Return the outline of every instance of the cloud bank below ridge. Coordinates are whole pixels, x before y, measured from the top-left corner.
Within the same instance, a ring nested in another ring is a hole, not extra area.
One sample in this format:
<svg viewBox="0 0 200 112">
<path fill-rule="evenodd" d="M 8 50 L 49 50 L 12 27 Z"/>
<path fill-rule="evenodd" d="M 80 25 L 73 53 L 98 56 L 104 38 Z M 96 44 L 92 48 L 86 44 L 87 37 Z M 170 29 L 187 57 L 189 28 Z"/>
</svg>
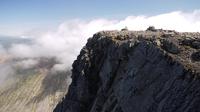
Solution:
<svg viewBox="0 0 200 112">
<path fill-rule="evenodd" d="M 127 26 L 129 30 L 145 30 L 149 26 L 154 26 L 157 28 L 167 29 L 174 30 L 182 32 L 200 32 L 200 10 L 195 10 L 195 11 L 187 13 L 186 12 L 178 11 L 151 16 L 129 16 L 124 19 L 120 20 L 96 19 L 88 21 L 79 19 L 69 20 L 59 25 L 55 31 L 50 31 L 37 34 L 29 32 L 28 36 L 32 37 L 31 39 L 32 43 L 16 43 L 12 44 L 9 48 L 4 48 L 0 45 L 0 55 L 8 55 L 13 58 L 22 59 L 26 59 L 20 62 L 22 64 L 26 63 L 26 67 L 30 65 L 37 64 L 37 58 L 44 57 L 48 58 L 55 57 L 59 64 L 55 64 L 52 69 L 61 71 L 71 67 L 72 62 L 74 61 L 79 53 L 80 49 L 84 46 L 88 38 L 92 36 L 96 32 L 104 30 L 119 30 Z M 4 67 L 2 64 L 0 68 Z"/>
</svg>

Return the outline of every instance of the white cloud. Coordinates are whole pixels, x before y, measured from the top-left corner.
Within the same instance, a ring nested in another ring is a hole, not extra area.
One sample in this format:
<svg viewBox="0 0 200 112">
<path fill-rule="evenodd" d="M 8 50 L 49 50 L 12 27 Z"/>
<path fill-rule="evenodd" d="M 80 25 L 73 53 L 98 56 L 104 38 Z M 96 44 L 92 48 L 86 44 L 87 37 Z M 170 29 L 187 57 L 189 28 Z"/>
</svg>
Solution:
<svg viewBox="0 0 200 112">
<path fill-rule="evenodd" d="M 8 49 L 9 54 L 15 57 L 23 58 L 48 57 L 56 57 L 61 64 L 60 66 L 56 65 L 55 68 L 64 68 L 63 63 L 66 67 L 70 67 L 73 61 L 79 53 L 80 49 L 84 46 L 88 38 L 92 36 L 95 33 L 102 30 L 119 30 L 127 26 L 131 30 L 146 30 L 147 27 L 152 25 L 158 28 L 168 29 L 175 30 L 182 32 L 188 31 L 191 32 L 200 32 L 200 10 L 196 10 L 189 13 L 178 11 L 163 14 L 152 16 L 129 16 L 122 20 L 95 19 L 90 21 L 81 20 L 75 19 L 77 20 L 70 20 L 63 23 L 58 27 L 56 31 L 45 32 L 38 34 L 32 33 L 35 35 L 30 35 L 31 33 L 29 32 L 29 36 L 37 38 L 33 38 L 33 43 L 29 45 L 25 44 L 16 44 L 12 45 L 12 47 Z"/>
<path fill-rule="evenodd" d="M 11 65 L 7 63 L 4 64 L 0 63 L 0 87 L 4 86 L 5 79 L 6 80 L 8 80 L 8 77 L 12 76 L 14 72 L 14 71 Z"/>
<path fill-rule="evenodd" d="M 14 74 L 13 63 L 17 64 L 24 68 L 31 67 L 38 64 L 38 58 L 43 57 L 49 58 L 47 57 L 56 57 L 56 61 L 60 61 L 51 68 L 52 71 L 58 71 L 65 70 L 69 67 L 71 67 L 72 62 L 75 60 L 81 49 L 85 44 L 88 38 L 92 36 L 95 33 L 102 30 L 119 30 L 127 26 L 131 30 L 145 30 L 149 26 L 155 26 L 156 28 L 160 28 L 180 31 L 181 32 L 200 32 L 200 10 L 196 10 L 189 13 L 178 11 L 152 16 L 129 16 L 124 19 L 120 20 L 97 19 L 88 21 L 82 20 L 69 20 L 59 25 L 57 29 L 53 31 L 44 32 L 40 31 L 35 31 L 31 30 L 27 35 L 23 33 L 23 37 L 31 37 L 32 41 L 31 43 L 22 43 L 18 44 L 16 43 L 7 49 L 0 45 L 0 72 L 1 70 L 0 77 L 0 83 L 8 77 L 6 76 L 11 76 Z M 13 62 L 8 59 L 10 63 L 4 63 L 5 57 L 22 58 L 19 62 Z"/>
<path fill-rule="evenodd" d="M 24 59 L 26 60 L 21 60 L 18 62 L 16 62 L 15 66 L 18 66 L 23 68 L 24 69 L 28 69 L 33 67 L 38 64 L 38 60 L 30 59 Z"/>
<path fill-rule="evenodd" d="M 0 56 L 3 56 L 7 54 L 7 53 L 3 46 L 1 44 L 0 47 Z"/>
</svg>

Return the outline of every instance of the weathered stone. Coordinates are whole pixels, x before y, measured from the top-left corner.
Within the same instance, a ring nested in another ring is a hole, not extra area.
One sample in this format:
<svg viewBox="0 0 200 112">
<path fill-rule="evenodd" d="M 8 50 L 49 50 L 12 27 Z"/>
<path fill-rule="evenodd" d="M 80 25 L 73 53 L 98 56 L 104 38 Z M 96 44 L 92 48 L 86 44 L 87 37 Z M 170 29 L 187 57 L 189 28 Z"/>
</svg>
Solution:
<svg viewBox="0 0 200 112">
<path fill-rule="evenodd" d="M 149 26 L 147 29 L 147 31 L 151 31 L 156 32 L 157 31 L 154 26 Z"/>
<path fill-rule="evenodd" d="M 191 57 L 192 59 L 192 60 L 196 61 L 200 61 L 200 51 L 192 53 Z"/>
<path fill-rule="evenodd" d="M 192 47 L 198 49 L 200 49 L 200 42 L 198 41 L 193 41 L 192 43 Z"/>
<path fill-rule="evenodd" d="M 128 27 L 124 27 L 126 28 L 121 29 L 121 31 L 128 31 Z"/>
<path fill-rule="evenodd" d="M 186 39 L 182 40 L 182 44 L 184 45 L 191 46 L 193 41 L 195 41 L 193 39 L 189 38 L 184 38 Z"/>
<path fill-rule="evenodd" d="M 178 45 L 175 45 L 177 44 L 169 40 L 165 39 L 164 39 L 160 42 L 162 43 L 161 47 L 168 52 L 174 54 L 178 54 L 180 51 L 178 47 Z"/>
</svg>

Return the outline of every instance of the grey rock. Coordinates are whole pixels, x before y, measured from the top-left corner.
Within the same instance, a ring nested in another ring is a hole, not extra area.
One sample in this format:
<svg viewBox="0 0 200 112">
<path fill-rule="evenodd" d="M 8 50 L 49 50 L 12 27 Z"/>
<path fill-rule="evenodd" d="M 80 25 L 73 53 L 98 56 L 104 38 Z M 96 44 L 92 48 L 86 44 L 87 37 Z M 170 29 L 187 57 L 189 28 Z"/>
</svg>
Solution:
<svg viewBox="0 0 200 112">
<path fill-rule="evenodd" d="M 199 39 L 187 38 L 183 40 L 182 43 L 184 45 L 189 46 L 196 49 L 200 49 L 200 40 Z"/>
<path fill-rule="evenodd" d="M 199 77 L 200 69 L 200 62 L 192 62 L 190 58 L 192 53 L 196 52 L 196 49 L 180 44 L 185 39 L 185 34 L 190 35 L 190 33 L 177 33 L 172 37 L 161 37 L 166 32 L 130 31 L 125 32 L 121 31 L 106 31 L 95 34 L 92 39 L 91 37 L 85 47 L 81 50 L 80 54 L 74 62 L 72 72 L 72 82 L 66 95 L 60 103 L 55 108 L 54 112 L 200 112 L 200 81 Z M 191 33 L 191 35 L 198 37 L 200 33 Z M 159 40 L 165 40 L 161 42 L 162 46 L 159 46 Z"/>
<path fill-rule="evenodd" d="M 167 39 L 164 39 L 161 41 L 162 45 L 161 47 L 165 50 L 169 52 L 174 54 L 178 54 L 180 51 L 178 47 L 178 45 L 175 45 L 177 44 Z"/>
<path fill-rule="evenodd" d="M 184 38 L 186 39 L 182 40 L 182 44 L 184 45 L 191 46 L 193 41 L 195 41 L 193 39 L 189 38 Z"/>
<path fill-rule="evenodd" d="M 156 32 L 158 30 L 153 26 L 149 26 L 147 29 L 147 31 L 151 31 Z"/>
<path fill-rule="evenodd" d="M 192 60 L 196 61 L 200 61 L 200 51 L 196 52 L 194 52 L 191 56 Z"/>
<path fill-rule="evenodd" d="M 121 29 L 121 31 L 128 31 L 128 27 L 126 26 L 125 28 Z"/>
<path fill-rule="evenodd" d="M 200 42 L 199 41 L 195 41 L 193 42 L 192 43 L 192 47 L 198 49 L 200 49 Z"/>
</svg>

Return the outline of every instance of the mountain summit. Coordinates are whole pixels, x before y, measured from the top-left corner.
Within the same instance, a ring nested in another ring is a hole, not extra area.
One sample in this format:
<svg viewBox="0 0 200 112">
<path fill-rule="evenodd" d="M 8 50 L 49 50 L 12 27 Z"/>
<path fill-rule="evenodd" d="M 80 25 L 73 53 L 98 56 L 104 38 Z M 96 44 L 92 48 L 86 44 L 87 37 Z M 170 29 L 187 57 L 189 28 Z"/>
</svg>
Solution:
<svg viewBox="0 0 200 112">
<path fill-rule="evenodd" d="M 200 33 L 182 33 L 171 30 L 154 29 L 154 27 L 150 27 L 145 31 L 130 31 L 126 30 L 118 31 L 104 31 L 96 33 L 93 37 L 88 39 L 86 46 L 81 50 L 80 54 L 74 62 L 72 72 L 72 82 L 66 95 L 53 111 L 56 112 L 200 112 L 200 81 L 199 77 L 200 73 Z"/>
</svg>

